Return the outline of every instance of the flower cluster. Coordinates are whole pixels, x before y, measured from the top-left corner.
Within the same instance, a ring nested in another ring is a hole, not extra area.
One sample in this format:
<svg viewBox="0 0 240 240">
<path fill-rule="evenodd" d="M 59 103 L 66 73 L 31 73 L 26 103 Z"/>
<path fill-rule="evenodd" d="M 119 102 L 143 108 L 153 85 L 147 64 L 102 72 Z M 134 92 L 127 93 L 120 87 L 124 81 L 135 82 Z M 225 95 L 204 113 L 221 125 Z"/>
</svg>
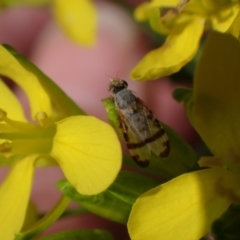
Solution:
<svg viewBox="0 0 240 240">
<path fill-rule="evenodd" d="M 117 136 L 114 131 L 109 125 L 94 117 L 83 115 L 83 111 L 56 86 L 53 82 L 31 63 L 12 49 L 0 45 L 0 73 L 5 76 L 11 79 L 22 88 L 28 97 L 31 109 L 31 120 L 28 120 L 25 116 L 23 108 L 17 98 L 1 79 L 0 84 L 1 91 L 0 100 L 1 104 L 0 115 L 0 144 L 1 164 L 10 167 L 11 169 L 6 178 L 0 187 L 0 205 L 1 213 L 0 220 L 1 224 L 0 233 L 0 239 L 12 240 L 14 235 L 20 231 L 23 225 L 29 200 L 34 172 L 35 167 L 40 166 L 59 165 L 67 179 L 76 189 L 80 193 L 86 195 L 91 195 L 99 193 L 109 187 L 116 177 L 121 167 L 121 151 Z"/>
<path fill-rule="evenodd" d="M 212 29 L 221 32 L 228 32 L 239 38 L 240 5 L 238 1 L 226 1 L 220 2 L 212 0 L 196 0 L 184 1 L 174 0 L 170 1 L 158 0 L 153 0 L 150 2 L 145 2 L 138 7 L 135 12 L 135 18 L 140 21 L 144 21 L 148 20 L 153 30 L 159 33 L 167 36 L 165 43 L 160 47 L 149 52 L 137 65 L 132 71 L 131 74 L 132 78 L 138 80 L 146 80 L 155 79 L 166 76 L 178 71 L 188 62 L 192 59 L 198 50 L 200 39 L 203 33 L 204 29 Z"/>
<path fill-rule="evenodd" d="M 209 169 L 202 170 L 184 174 L 168 182 L 148 191 L 138 198 L 136 202 L 133 206 L 128 224 L 130 235 L 132 240 L 157 239 L 160 235 L 162 239 L 183 239 L 188 240 L 199 239 L 209 232 L 213 221 L 221 216 L 232 203 L 240 203 L 240 153 L 239 149 L 240 135 L 240 130 L 239 126 L 240 118 L 239 109 L 240 97 L 239 93 L 240 89 L 240 68 L 232 62 L 240 62 L 240 45 L 238 41 L 231 36 L 217 33 L 213 33 L 210 37 L 207 43 L 200 61 L 195 75 L 193 91 L 180 89 L 175 93 L 178 97 L 178 99 L 184 102 L 191 122 L 211 151 L 215 155 L 211 157 L 202 157 L 199 162 L 199 166 L 209 167 Z"/>
</svg>

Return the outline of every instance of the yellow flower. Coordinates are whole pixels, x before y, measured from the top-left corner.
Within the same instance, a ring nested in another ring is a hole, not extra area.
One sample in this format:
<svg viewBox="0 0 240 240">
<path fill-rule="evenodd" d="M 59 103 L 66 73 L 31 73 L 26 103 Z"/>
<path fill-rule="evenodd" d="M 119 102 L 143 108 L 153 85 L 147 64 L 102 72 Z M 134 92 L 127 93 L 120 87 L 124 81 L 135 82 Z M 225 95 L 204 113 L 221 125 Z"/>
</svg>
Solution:
<svg viewBox="0 0 240 240">
<path fill-rule="evenodd" d="M 219 218 L 222 214 L 232 203 L 240 201 L 240 151 L 239 147 L 240 137 L 240 114 L 239 110 L 240 98 L 240 70 L 238 64 L 240 61 L 240 43 L 230 35 L 216 33 L 212 33 L 207 43 L 195 75 L 193 92 L 191 98 L 182 98 L 185 102 L 189 117 L 193 125 L 214 155 L 213 157 L 205 157 L 201 158 L 199 164 L 202 166 L 207 166 L 211 168 L 182 175 L 174 179 L 147 192 L 140 197 L 133 206 L 128 224 L 131 240 L 156 239 L 164 239 L 173 240 L 177 239 L 192 240 L 199 239 L 209 232 L 212 223 L 215 219 Z"/>
<path fill-rule="evenodd" d="M 0 231 L 0 239 L 8 240 L 12 240 L 15 234 L 19 232 L 22 228 L 30 193 L 35 166 L 45 166 L 53 164 L 59 164 L 64 174 L 70 183 L 76 188 L 79 193 L 86 195 L 91 195 L 99 193 L 105 190 L 114 181 L 121 167 L 121 149 L 116 135 L 113 129 L 107 124 L 92 116 L 85 116 L 72 100 L 67 97 L 53 82 L 31 63 L 19 54 L 0 45 L 0 74 L 10 78 L 23 89 L 29 100 L 31 111 L 31 121 L 28 121 L 19 102 L 3 81 L 0 81 L 0 87 L 1 91 L 0 98 L 0 163 L 11 167 L 10 172 L 0 187 L 0 220 L 1 224 Z"/>
<path fill-rule="evenodd" d="M 74 41 L 78 43 L 83 44 L 87 46 L 93 45 L 95 42 L 96 36 L 97 20 L 97 16 L 95 6 L 91 0 L 81 0 L 83 1 L 75 0 L 66 1 L 64 0 L 53 0 L 53 13 L 55 17 L 59 24 L 68 36 Z"/>
<path fill-rule="evenodd" d="M 204 30 L 210 28 L 222 32 L 229 32 L 236 36 L 239 32 L 239 28 L 238 21 L 234 22 L 239 12 L 239 2 L 226 1 L 222 3 L 212 0 L 195 0 L 185 1 L 173 0 L 169 1 L 159 0 L 153 0 L 148 3 L 144 3 L 137 8 L 135 12 L 135 16 L 137 20 L 142 21 L 149 20 L 151 27 L 158 33 L 168 35 L 164 44 L 159 48 L 151 51 L 137 64 L 130 74 L 133 79 L 140 80 L 156 79 L 160 77 L 166 76 L 178 71 L 188 62 L 194 57 L 198 49 L 200 39 Z M 234 27 L 230 26 L 234 23 Z"/>
</svg>

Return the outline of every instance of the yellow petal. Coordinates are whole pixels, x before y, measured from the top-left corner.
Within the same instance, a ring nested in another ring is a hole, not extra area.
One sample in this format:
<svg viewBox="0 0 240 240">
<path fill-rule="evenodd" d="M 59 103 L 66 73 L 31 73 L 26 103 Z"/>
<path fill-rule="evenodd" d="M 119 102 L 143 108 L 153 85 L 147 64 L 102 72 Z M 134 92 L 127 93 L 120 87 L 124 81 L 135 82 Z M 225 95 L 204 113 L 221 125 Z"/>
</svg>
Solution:
<svg viewBox="0 0 240 240">
<path fill-rule="evenodd" d="M 148 19 L 151 13 L 150 3 L 149 2 L 145 2 L 141 4 L 135 9 L 134 14 L 135 19 L 139 21 L 144 21 Z"/>
<path fill-rule="evenodd" d="M 240 12 L 239 10 L 238 14 L 234 20 L 232 24 L 227 31 L 227 33 L 229 33 L 236 37 L 238 40 L 240 36 Z"/>
<path fill-rule="evenodd" d="M 177 7 L 179 3 L 180 5 L 180 0 L 154 0 L 150 2 L 145 2 L 141 4 L 135 9 L 134 13 L 134 17 L 139 21 L 143 21 L 149 18 L 149 16 L 154 8 L 159 10 L 159 8 L 166 8 Z"/>
<path fill-rule="evenodd" d="M 37 207 L 33 202 L 29 201 L 29 203 L 26 211 L 25 220 L 23 225 L 21 231 L 25 231 L 35 223 L 39 220 L 39 213 Z"/>
<path fill-rule="evenodd" d="M 130 216 L 128 224 L 129 233 L 132 240 L 161 239 L 174 240 L 178 239 L 191 240 L 195 240 L 199 239 L 207 233 L 210 229 L 211 223 L 217 218 L 227 209 L 230 204 L 230 202 L 216 195 L 214 189 L 217 180 L 221 173 L 218 169 L 210 169 L 189 173 L 176 178 L 167 183 L 153 189 L 147 192 L 140 197 L 133 206 Z"/>
<path fill-rule="evenodd" d="M 168 25 L 170 25 L 170 26 L 167 26 L 164 22 L 160 17 L 160 13 L 158 8 L 154 8 L 151 13 L 149 17 L 149 23 L 152 29 L 156 32 L 160 34 L 165 35 L 169 34 L 170 28 L 171 24 L 168 24 L 173 21 L 173 18 L 175 18 L 175 15 L 170 12 L 169 13 L 169 21 L 167 21 Z M 171 21 L 170 19 L 171 17 Z"/>
<path fill-rule="evenodd" d="M 6 111 L 9 118 L 15 120 L 22 121 L 26 122 L 26 117 L 25 119 L 24 113 L 22 107 L 20 103 L 11 90 L 7 87 L 5 83 L 0 79 L 0 92 L 1 90 L 0 99 L 0 108 Z"/>
<path fill-rule="evenodd" d="M 14 235 L 20 231 L 23 225 L 26 212 L 28 204 L 31 188 L 34 169 L 33 167 L 33 163 L 36 157 L 37 156 L 31 156 L 21 160 L 14 165 L 7 177 L 4 181 L 0 187 L 0 221 L 1 225 L 0 230 L 0 239 L 9 240 L 14 240 Z"/>
<path fill-rule="evenodd" d="M 97 23 L 95 6 L 91 0 L 81 0 L 83 1 L 75 0 L 68 1 L 64 0 L 53 0 L 53 11 L 57 20 L 59 24 L 70 38 L 78 43 L 86 45 L 91 45 L 95 43 L 96 35 L 96 25 Z"/>
<path fill-rule="evenodd" d="M 177 9 L 179 6 L 179 4 L 183 4 L 183 1 L 175 0 L 166 1 L 166 0 L 158 0 L 150 2 L 145 2 L 141 4 L 135 9 L 134 14 L 135 19 L 139 21 L 144 21 L 148 19 L 150 20 L 150 24 L 153 30 L 161 34 L 167 34 L 169 31 L 168 27 L 165 26 L 160 17 L 160 12 L 159 8 L 164 8 L 168 9 L 173 8 Z M 164 20 L 164 21 L 169 20 L 173 21 L 172 18 L 174 18 L 177 14 L 177 10 L 175 11 L 170 11 L 169 10 L 167 20 L 165 15 Z"/>
<path fill-rule="evenodd" d="M 240 83 L 239 79 L 240 73 L 240 69 L 238 63 L 240 63 L 240 46 L 239 41 L 232 36 L 227 34 L 221 34 L 216 32 L 211 34 L 203 52 L 202 56 L 199 62 L 194 81 L 194 93 L 193 98 L 194 104 L 193 109 L 194 125 L 204 141 L 214 154 L 215 155 L 229 162 L 230 161 L 239 165 L 240 151 L 239 147 L 240 137 L 240 129 L 239 125 L 240 119 L 240 113 L 239 109 L 240 99 Z M 230 169 L 234 171 L 235 167 Z"/>
<path fill-rule="evenodd" d="M 0 62 L 0 74 L 8 77 L 11 79 L 23 89 L 27 96 L 31 106 L 32 114 L 34 120 L 36 115 L 38 112 L 46 112 L 50 116 L 52 112 L 51 107 L 51 101 L 39 82 L 36 76 L 29 71 L 28 69 L 23 67 L 13 55 L 9 53 L 7 49 L 0 45 L 0 59 L 2 59 Z"/>
<path fill-rule="evenodd" d="M 45 101 L 44 111 L 38 109 L 34 109 L 32 114 L 35 121 L 37 117 L 35 113 L 41 112 L 45 112 L 49 118 L 55 118 L 57 112 L 61 112 L 61 116 L 67 116 L 80 115 L 85 114 L 73 100 L 67 96 L 65 92 L 59 87 L 54 82 L 54 81 L 47 76 L 38 68 L 31 62 L 26 58 L 20 54 L 14 49 L 9 46 L 5 46 L 10 53 L 15 56 L 15 57 L 23 68 L 26 69 L 34 75 L 40 85 L 35 87 L 34 85 L 34 90 L 41 86 L 42 87 L 37 89 L 39 89 L 39 95 L 36 94 L 36 98 L 40 96 L 42 97 L 43 102 Z M 56 113 L 52 110 L 49 98 L 51 98 L 53 104 L 56 109 Z M 44 91 L 48 94 L 43 97 L 42 94 L 46 94 L 41 91 Z M 37 104 L 41 100 L 36 99 Z M 48 99 L 44 98 L 48 96 Z M 31 91 L 31 87 L 29 87 L 29 88 Z M 34 99 L 29 99 L 32 100 Z"/>
<path fill-rule="evenodd" d="M 175 23 L 166 41 L 163 46 L 159 48 L 148 53 L 138 64 L 131 72 L 131 77 L 136 80 L 156 79 L 160 77 L 166 76 L 178 71 L 184 65 L 189 61 L 190 61 L 195 54 L 197 50 L 200 38 L 202 34 L 204 27 L 204 20 L 202 17 L 193 15 L 181 14 Z"/>
<path fill-rule="evenodd" d="M 109 125 L 94 117 L 88 116 L 74 116 L 76 117 L 71 117 L 57 123 L 57 132 L 55 136 L 51 154 L 59 163 L 66 177 L 72 185 L 76 188 L 79 193 L 87 195 L 91 195 L 99 193 L 105 190 L 115 179 L 121 167 L 121 150 L 119 142 L 114 131 Z"/>
<path fill-rule="evenodd" d="M 211 18 L 212 28 L 217 31 L 224 32 L 231 26 L 234 20 L 239 12 L 239 2 L 238 4 L 232 5 L 232 4 L 227 7 L 220 10 L 216 11 L 216 13 L 211 16 Z"/>
<path fill-rule="evenodd" d="M 175 7 L 179 4 L 181 4 L 182 0 L 152 0 L 154 1 L 150 1 L 152 2 L 150 3 L 152 7 L 164 7 L 168 8 L 171 7 Z"/>
</svg>

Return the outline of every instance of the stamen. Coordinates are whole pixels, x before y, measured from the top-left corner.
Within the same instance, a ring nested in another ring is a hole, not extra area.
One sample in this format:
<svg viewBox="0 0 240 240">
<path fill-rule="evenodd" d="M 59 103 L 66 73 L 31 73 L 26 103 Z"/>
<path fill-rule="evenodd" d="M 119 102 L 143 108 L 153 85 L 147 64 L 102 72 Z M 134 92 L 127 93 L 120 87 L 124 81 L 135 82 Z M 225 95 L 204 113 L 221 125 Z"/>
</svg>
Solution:
<svg viewBox="0 0 240 240">
<path fill-rule="evenodd" d="M 49 127 L 50 123 L 49 119 L 46 113 L 44 112 L 38 112 L 36 116 L 36 120 L 37 120 L 41 127 L 45 128 Z"/>
</svg>

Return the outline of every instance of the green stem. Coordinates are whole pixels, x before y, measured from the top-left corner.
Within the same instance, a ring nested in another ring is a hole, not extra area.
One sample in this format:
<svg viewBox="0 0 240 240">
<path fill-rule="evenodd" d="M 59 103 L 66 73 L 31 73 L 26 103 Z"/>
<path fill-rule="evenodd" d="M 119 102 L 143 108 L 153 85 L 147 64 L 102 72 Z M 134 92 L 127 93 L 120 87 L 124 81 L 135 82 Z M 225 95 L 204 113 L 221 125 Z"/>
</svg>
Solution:
<svg viewBox="0 0 240 240">
<path fill-rule="evenodd" d="M 49 212 L 41 219 L 31 227 L 31 228 L 24 232 L 20 233 L 15 236 L 15 240 L 27 240 L 34 239 L 32 238 L 43 231 L 51 225 L 60 217 L 67 207 L 70 202 L 70 199 L 69 199 L 64 196 L 62 196 L 52 210 Z"/>
</svg>

